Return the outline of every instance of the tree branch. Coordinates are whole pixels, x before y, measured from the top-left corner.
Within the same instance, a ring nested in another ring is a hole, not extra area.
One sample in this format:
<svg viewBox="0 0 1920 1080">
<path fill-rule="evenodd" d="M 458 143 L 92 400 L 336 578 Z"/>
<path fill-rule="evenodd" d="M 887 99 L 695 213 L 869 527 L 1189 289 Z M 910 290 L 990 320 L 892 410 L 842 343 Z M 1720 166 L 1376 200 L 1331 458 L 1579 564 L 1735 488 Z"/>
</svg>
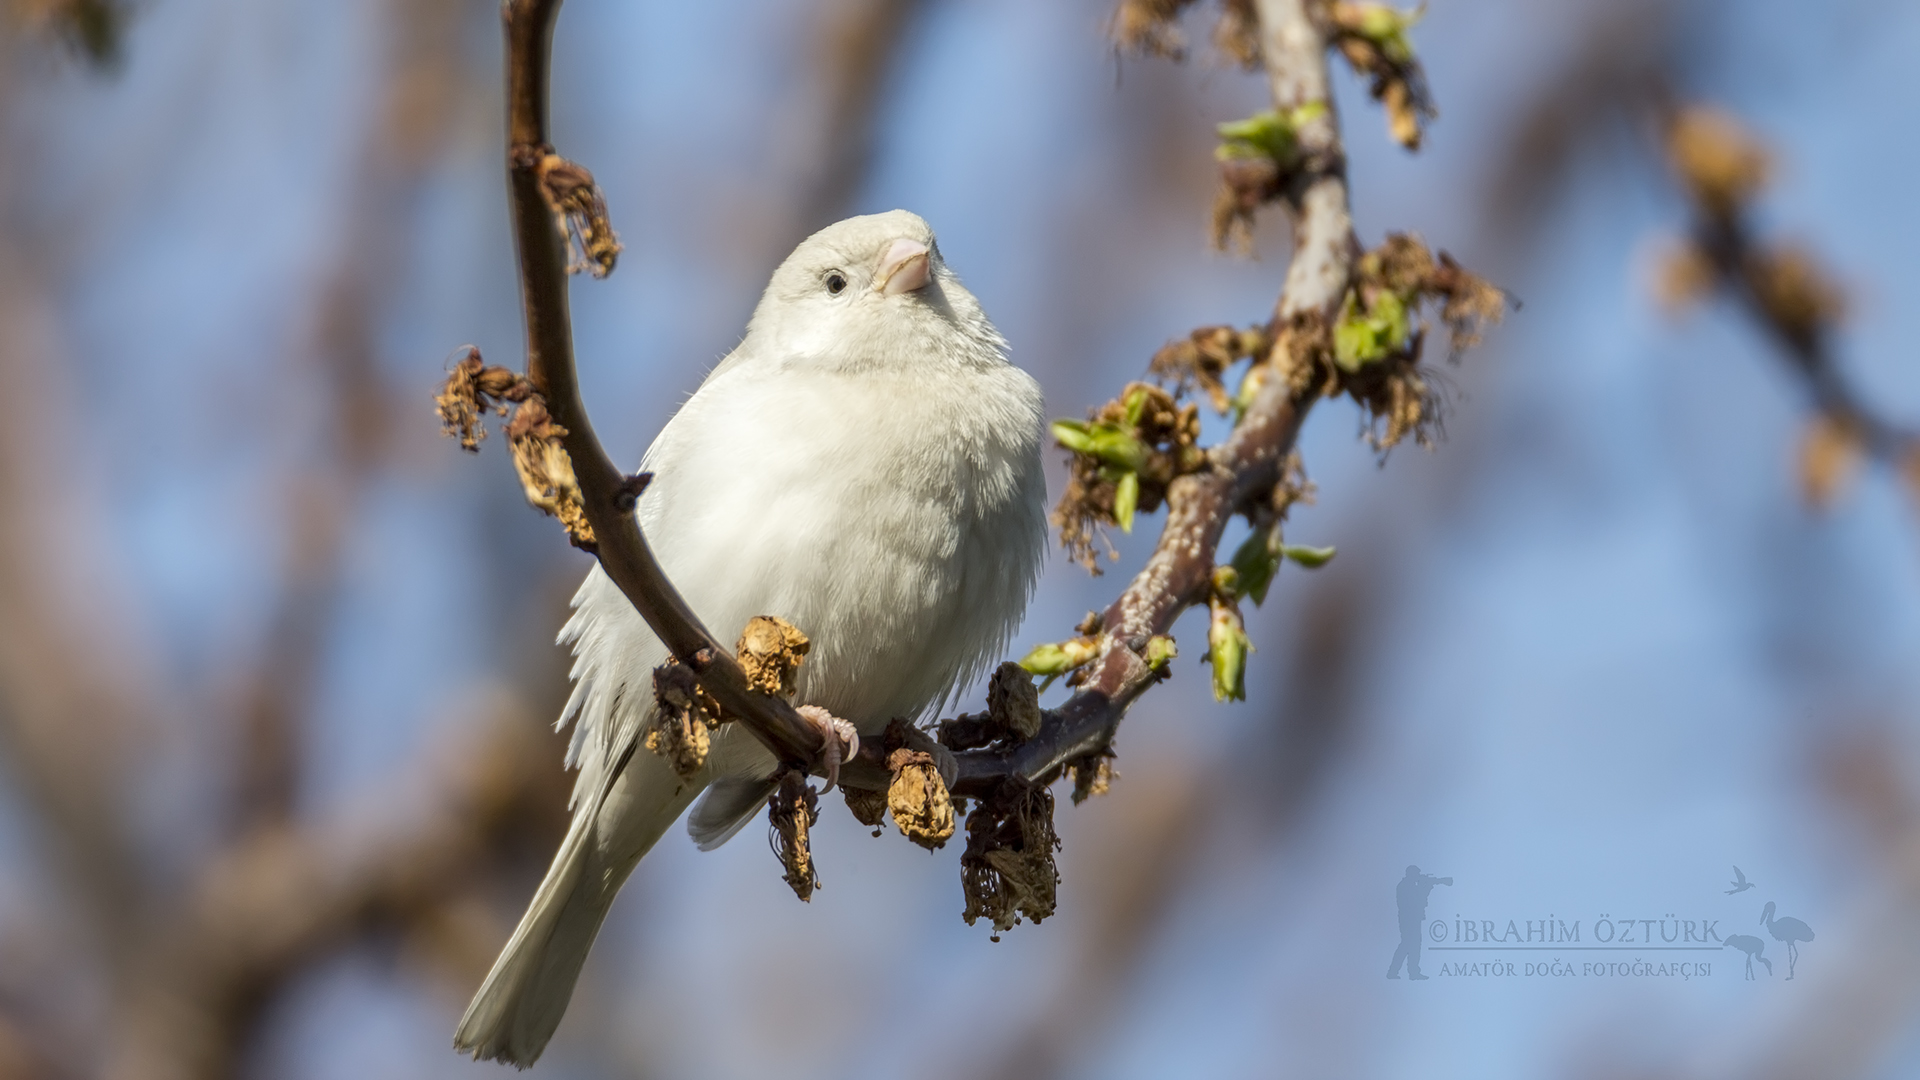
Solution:
<svg viewBox="0 0 1920 1080">
<path fill-rule="evenodd" d="M 1788 244 L 1766 241 L 1753 227 L 1752 206 L 1768 182 L 1772 158 L 1764 146 L 1729 115 L 1700 106 L 1678 107 L 1663 99 L 1657 112 L 1668 158 L 1692 205 L 1693 219 L 1686 243 L 1669 257 L 1662 284 L 1663 299 L 1677 307 L 1717 289 L 1729 295 L 1763 330 L 1805 385 L 1816 414 L 1802 450 L 1802 480 L 1807 498 L 1816 505 L 1828 503 L 1856 460 L 1863 455 L 1902 470 L 1916 497 L 1920 497 L 1920 434 L 1884 417 L 1845 379 L 1833 339 L 1846 304 L 1842 290 L 1822 273 L 1811 253 Z"/>
<path fill-rule="evenodd" d="M 509 188 L 527 326 L 528 378 L 559 428 L 600 564 L 674 656 L 689 666 L 721 707 L 783 760 L 797 765 L 815 762 L 822 746 L 820 734 L 784 700 L 750 690 L 736 660 L 699 620 L 665 576 L 632 513 L 634 485 L 610 460 L 593 431 L 580 395 L 572 349 L 567 300 L 568 241 L 542 177 L 558 162 L 547 140 L 548 57 L 558 0 L 510 0 L 505 9 L 508 72 Z M 1159 677 L 1141 655 L 1151 637 L 1165 633 L 1186 609 L 1207 597 L 1215 550 L 1231 517 L 1277 482 L 1304 417 L 1321 392 L 1268 379 L 1226 442 L 1210 451 L 1206 470 L 1176 479 L 1168 490 L 1169 521 L 1149 562 L 1105 613 L 1103 643 L 1079 693 L 1045 717 L 1039 734 L 1011 749 L 962 752 L 954 793 L 983 796 L 1008 777 L 1043 778 L 1074 758 L 1106 748 L 1130 704 Z M 1305 0 L 1265 0 L 1258 8 L 1262 46 L 1277 108 L 1291 110 L 1313 102 L 1326 106 L 1299 131 L 1302 156 L 1282 198 L 1296 224 L 1294 258 L 1275 310 L 1272 363 L 1287 345 L 1279 330 L 1303 314 L 1333 319 L 1346 292 L 1356 250 L 1347 200 L 1343 150 L 1328 88 L 1326 32 L 1310 17 Z M 842 768 L 844 784 L 884 789 L 889 778 L 878 746 L 863 746 L 859 758 Z"/>
<path fill-rule="evenodd" d="M 600 564 L 674 656 L 693 670 L 710 695 L 784 761 L 803 765 L 819 758 L 823 738 L 788 702 L 749 689 L 744 673 L 727 648 L 707 630 L 664 574 L 639 527 L 627 478 L 613 463 L 595 435 L 579 391 L 572 346 L 567 291 L 567 241 L 542 182 L 553 153 L 548 140 L 548 82 L 550 45 L 560 0 L 510 0 L 503 8 L 507 46 L 509 193 L 526 320 L 527 377 L 544 399 L 549 416 L 564 430 L 560 441 L 571 463 Z"/>
<path fill-rule="evenodd" d="M 1213 556 L 1229 520 L 1253 497 L 1274 487 L 1305 416 L 1320 395 L 1318 386 L 1296 392 L 1285 379 L 1268 380 L 1228 439 L 1210 451 L 1208 470 L 1176 479 L 1168 489 L 1168 519 L 1156 548 L 1143 569 L 1104 614 L 1105 644 L 1082 688 L 1058 709 L 1047 712 L 1039 735 L 1008 751 L 962 752 L 956 794 L 981 795 L 1007 774 L 1039 779 L 1073 758 L 1107 748 L 1129 705 L 1158 678 L 1141 656 L 1150 638 L 1167 632 L 1188 607 L 1205 600 L 1214 565 Z M 1257 6 L 1261 44 L 1276 109 L 1286 111 L 1315 102 L 1326 109 L 1299 129 L 1302 160 L 1282 200 L 1294 222 L 1295 251 L 1269 334 L 1276 351 L 1286 347 L 1279 329 L 1301 314 L 1316 313 L 1331 320 L 1345 295 L 1356 247 L 1348 205 L 1343 147 L 1328 84 L 1327 38 L 1300 0 L 1265 0 Z"/>
</svg>

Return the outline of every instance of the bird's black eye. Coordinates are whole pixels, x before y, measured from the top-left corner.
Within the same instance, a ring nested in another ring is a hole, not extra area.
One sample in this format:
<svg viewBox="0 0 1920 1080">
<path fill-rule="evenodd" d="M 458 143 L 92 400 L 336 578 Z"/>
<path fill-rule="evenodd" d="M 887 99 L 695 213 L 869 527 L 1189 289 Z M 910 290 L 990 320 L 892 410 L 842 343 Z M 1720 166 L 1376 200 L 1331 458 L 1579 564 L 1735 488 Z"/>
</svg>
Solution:
<svg viewBox="0 0 1920 1080">
<path fill-rule="evenodd" d="M 843 274 L 837 271 L 832 271 L 825 277 L 825 286 L 830 295 L 838 295 L 846 288 L 847 280 Z"/>
</svg>

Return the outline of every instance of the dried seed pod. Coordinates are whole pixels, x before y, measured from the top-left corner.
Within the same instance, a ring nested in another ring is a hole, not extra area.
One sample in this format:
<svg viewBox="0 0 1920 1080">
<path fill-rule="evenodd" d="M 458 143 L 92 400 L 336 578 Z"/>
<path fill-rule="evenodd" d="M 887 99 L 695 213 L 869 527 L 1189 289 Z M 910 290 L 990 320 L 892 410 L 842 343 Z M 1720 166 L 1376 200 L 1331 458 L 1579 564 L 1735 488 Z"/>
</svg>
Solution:
<svg viewBox="0 0 1920 1080">
<path fill-rule="evenodd" d="M 690 777 L 704 766 L 710 747 L 710 734 L 720 724 L 718 705 L 700 688 L 690 668 L 676 662 L 671 662 L 654 669 L 653 678 L 657 709 L 653 720 L 643 739 L 646 749 L 668 759 L 679 776 Z"/>
<path fill-rule="evenodd" d="M 750 619 L 737 644 L 737 655 L 751 689 L 790 699 L 795 692 L 795 675 L 810 647 L 809 639 L 798 629 L 783 619 L 762 615 Z"/>
<path fill-rule="evenodd" d="M 853 817 L 862 824 L 873 829 L 873 836 L 878 837 L 882 833 L 884 817 L 888 807 L 888 792 L 854 788 L 842 786 L 841 790 L 847 806 Z"/>
<path fill-rule="evenodd" d="M 813 891 L 821 886 L 810 849 L 810 829 L 818 817 L 817 799 L 802 773 L 796 770 L 784 770 L 774 794 L 769 797 L 770 843 L 784 870 L 783 879 L 803 902 L 809 901 Z"/>
<path fill-rule="evenodd" d="M 554 215 L 556 227 L 567 236 L 569 259 L 568 274 L 588 271 L 594 278 L 604 278 L 613 271 L 622 247 L 612 227 L 604 195 L 586 168 L 549 151 L 542 155 L 536 165 L 542 193 Z"/>
<path fill-rule="evenodd" d="M 1004 662 L 996 669 L 990 681 L 987 694 L 989 715 L 998 729 L 1022 741 L 1032 738 L 1039 730 L 1042 718 L 1038 692 L 1033 683 L 1031 674 L 1018 663 Z"/>
<path fill-rule="evenodd" d="M 533 393 L 517 407 L 505 430 L 512 447 L 513 461 L 529 503 L 560 520 L 574 545 L 590 552 L 596 548 L 595 536 L 584 512 L 583 496 L 562 441 L 569 432 L 566 428 L 552 421 L 543 398 Z"/>
<path fill-rule="evenodd" d="M 889 753 L 888 762 L 893 778 L 887 793 L 887 804 L 901 833 L 914 842 L 931 850 L 941 848 L 955 833 L 955 818 L 950 795 L 932 754 L 903 747 Z"/>
<path fill-rule="evenodd" d="M 1112 751 L 1092 754 L 1070 761 L 1067 765 L 1073 780 L 1072 802 L 1077 805 L 1094 796 L 1103 796 L 1109 793 L 1114 779 L 1117 775 L 1112 764 Z"/>
<path fill-rule="evenodd" d="M 1053 826 L 1054 799 L 1048 788 L 1016 775 L 1004 781 L 967 818 L 968 846 L 961 859 L 963 890 L 967 904 L 962 916 L 969 925 L 985 915 L 994 925 L 994 939 L 1026 917 L 1037 924 L 1055 912 L 1058 874 L 1054 853 L 1060 845 Z"/>
</svg>

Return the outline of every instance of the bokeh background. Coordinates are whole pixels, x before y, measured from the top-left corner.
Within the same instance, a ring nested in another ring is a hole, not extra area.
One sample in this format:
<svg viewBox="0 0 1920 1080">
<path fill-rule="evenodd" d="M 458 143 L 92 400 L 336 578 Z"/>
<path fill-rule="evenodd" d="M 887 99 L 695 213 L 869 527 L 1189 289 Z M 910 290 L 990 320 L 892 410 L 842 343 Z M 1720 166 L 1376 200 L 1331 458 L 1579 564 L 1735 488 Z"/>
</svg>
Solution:
<svg viewBox="0 0 1920 1080">
<path fill-rule="evenodd" d="M 1289 539 L 1341 549 L 1324 571 L 1287 570 L 1255 617 L 1247 703 L 1213 704 L 1201 665 L 1202 614 L 1176 628 L 1186 653 L 1123 728 L 1114 792 L 1061 813 L 1060 913 L 999 940 L 961 922 L 956 855 L 870 837 L 831 800 L 816 839 L 825 888 L 799 905 L 754 830 L 712 855 L 673 832 L 626 886 L 540 1074 L 558 1077 L 1898 1077 L 1920 1066 L 1920 557 L 1913 492 L 1893 469 L 1865 467 L 1826 509 L 1809 507 L 1796 476 L 1808 392 L 1749 316 L 1724 302 L 1676 316 L 1654 298 L 1656 253 L 1689 219 L 1644 106 L 1650 87 L 1732 109 L 1778 154 L 1759 224 L 1815 249 L 1850 298 L 1837 353 L 1859 395 L 1887 418 L 1920 421 L 1909 312 L 1919 292 L 1918 7 L 1896 2 L 1437 0 L 1414 34 L 1442 112 L 1421 154 L 1395 147 L 1363 86 L 1335 64 L 1361 239 L 1409 228 L 1512 291 L 1524 306 L 1446 376 L 1452 406 L 1442 446 L 1376 457 L 1347 401 L 1316 409 L 1301 444 L 1319 501 L 1294 513 Z M 505 1075 L 451 1053 L 452 1024 L 528 898 L 562 825 L 564 657 L 550 643 L 587 560 L 521 501 L 500 439 L 470 459 L 437 434 L 429 397 L 457 345 L 517 363 L 520 329 L 503 187 L 498 11 L 480 0 L 145 0 L 133 5 L 12 0 L 0 29 L 0 1030 L 0 1076 L 383 1078 Z M 1250 261 L 1208 250 L 1212 125 L 1263 108 L 1264 86 L 1207 48 L 1210 4 L 1189 13 L 1186 64 L 1117 56 L 1105 35 L 1110 0 L 569 0 L 555 40 L 555 141 L 599 177 L 628 250 L 612 278 L 573 287 L 581 378 L 602 439 L 630 463 L 739 334 L 770 268 L 801 235 L 850 211 L 918 210 L 1062 416 L 1109 398 L 1162 343 L 1202 324 L 1264 320 L 1285 270 L 1286 227 L 1269 213 Z M 1381 978 L 1397 941 L 1392 888 L 1408 863 L 1448 876 L 1429 913 L 1443 919 L 1699 918 L 1754 935 L 1764 900 L 1814 927 L 1796 973 L 1745 981 L 1727 951 L 1706 978 Z M 1055 639 L 1119 588 L 1158 530 L 1150 520 L 1099 580 L 1054 557 L 1015 648 Z M 90 40 L 71 31 L 72 8 L 114 23 Z M 1726 896 L 1736 863 L 1760 888 Z"/>
</svg>

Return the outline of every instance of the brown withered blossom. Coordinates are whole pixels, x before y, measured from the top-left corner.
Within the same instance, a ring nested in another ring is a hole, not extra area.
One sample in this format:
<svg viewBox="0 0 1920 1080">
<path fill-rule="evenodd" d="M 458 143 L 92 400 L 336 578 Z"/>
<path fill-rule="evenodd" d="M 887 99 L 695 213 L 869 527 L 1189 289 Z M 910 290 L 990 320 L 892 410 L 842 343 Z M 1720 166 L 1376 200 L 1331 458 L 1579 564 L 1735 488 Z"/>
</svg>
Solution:
<svg viewBox="0 0 1920 1080">
<path fill-rule="evenodd" d="M 1357 259 L 1340 319 L 1331 324 L 1310 315 L 1283 330 L 1280 352 L 1289 364 L 1288 379 L 1299 390 L 1318 384 L 1328 397 L 1344 393 L 1361 405 L 1368 422 L 1367 439 L 1383 453 L 1410 436 L 1423 447 L 1432 443 L 1441 422 L 1440 398 L 1420 363 L 1431 310 L 1448 335 L 1450 360 L 1481 340 L 1487 328 L 1502 319 L 1507 301 L 1504 292 L 1465 270 L 1444 251 L 1436 257 L 1417 236 L 1391 233 L 1381 245 Z"/>
<path fill-rule="evenodd" d="M 981 714 L 962 714 L 951 720 L 942 721 L 938 726 L 937 741 L 951 750 L 977 749 L 994 745 L 1013 745 L 1031 738 L 1039 731 L 1043 716 L 1032 674 L 1016 663 L 1006 661 L 998 667 L 990 679 L 988 689 L 988 711 Z"/>
<path fill-rule="evenodd" d="M 537 167 L 542 193 L 554 213 L 557 228 L 568 237 L 568 273 L 589 272 L 594 278 L 604 278 L 614 270 L 622 246 L 612 227 L 604 196 L 587 169 L 548 150 L 540 156 Z"/>
<path fill-rule="evenodd" d="M 530 381 L 505 367 L 485 365 L 477 348 L 468 346 L 462 359 L 453 366 L 434 401 L 444 434 L 457 439 L 464 450 L 474 452 L 486 434 L 480 416 L 489 410 L 507 416 L 513 404 L 506 429 L 513 461 L 528 503 L 561 520 L 573 545 L 591 551 L 596 541 L 582 504 L 582 496 L 568 456 L 562 444 L 568 429 L 552 421 L 544 399 Z"/>
<path fill-rule="evenodd" d="M 1066 768 L 1072 783 L 1071 799 L 1076 806 L 1089 798 L 1108 794 L 1118 774 L 1113 765 L 1113 753 L 1111 748 L 1075 759 L 1067 764 Z"/>
<path fill-rule="evenodd" d="M 1202 327 L 1191 332 L 1187 338 L 1171 342 L 1156 352 L 1149 364 L 1149 375 L 1172 384 L 1172 392 L 1176 399 L 1197 388 L 1205 394 L 1215 411 L 1223 415 L 1230 411 L 1233 401 L 1224 381 L 1226 371 L 1237 362 L 1251 358 L 1264 358 L 1272 346 L 1271 336 L 1264 325 L 1242 329 L 1221 325 Z"/>
<path fill-rule="evenodd" d="M 528 503 L 560 520 L 574 546 L 591 552 L 596 546 L 594 532 L 586 517 L 581 491 L 562 441 L 568 433 L 566 428 L 552 421 L 543 398 L 533 393 L 516 407 L 506 427 L 514 464 Z"/>
<path fill-rule="evenodd" d="M 770 843 L 783 868 L 783 879 L 803 902 L 810 901 L 811 895 L 821 884 L 810 846 L 810 829 L 817 821 L 819 813 L 817 795 L 807 783 L 805 773 L 787 768 L 781 774 L 775 791 L 769 798 L 769 823 Z"/>
<path fill-rule="evenodd" d="M 1196 0 L 1121 0 L 1111 22 L 1110 33 L 1115 45 L 1123 51 L 1142 56 L 1158 56 L 1176 60 L 1184 58 L 1186 51 L 1184 39 L 1175 25 L 1182 10 Z"/>
<path fill-rule="evenodd" d="M 750 687 L 761 692 L 791 698 L 795 692 L 795 676 L 810 647 L 809 638 L 786 620 L 770 616 L 756 616 L 749 621 L 737 643 L 736 652 Z"/>
<path fill-rule="evenodd" d="M 954 805 L 934 752 L 939 747 L 923 732 L 896 718 L 881 738 L 892 780 L 886 793 L 886 806 L 903 836 L 930 850 L 941 848 L 955 833 Z M 859 818 L 864 823 L 876 826 L 880 822 L 875 818 Z"/>
<path fill-rule="evenodd" d="M 1222 160 L 1217 164 L 1220 181 L 1210 213 L 1209 236 L 1214 250 L 1223 252 L 1230 249 L 1243 256 L 1250 257 L 1254 254 L 1253 235 L 1258 208 L 1282 197 L 1285 190 L 1286 173 L 1278 162 L 1269 157 L 1241 157 Z"/>
<path fill-rule="evenodd" d="M 1369 93 L 1387 112 L 1390 136 L 1410 151 L 1420 149 L 1426 123 L 1436 118 L 1438 114 L 1427 85 L 1423 67 L 1404 37 L 1404 27 L 1419 15 L 1405 16 L 1377 3 L 1343 2 L 1332 3 L 1328 12 L 1335 31 L 1334 43 L 1357 73 L 1369 79 Z"/>
<path fill-rule="evenodd" d="M 1046 786 L 1016 775 L 1001 782 L 992 795 L 979 801 L 967 818 L 968 846 L 961 858 L 963 891 L 967 902 L 962 916 L 969 925 L 986 916 L 994 927 L 994 939 L 1026 918 L 1037 924 L 1055 912 L 1058 875 L 1054 852 L 1061 846 L 1053 826 L 1054 796 Z"/>
<path fill-rule="evenodd" d="M 699 685 L 691 669 L 676 661 L 655 668 L 653 674 L 654 692 L 657 708 L 643 740 L 646 749 L 667 759 L 681 777 L 691 777 L 704 766 L 710 747 L 711 734 L 721 723 L 719 708 Z"/>
</svg>

